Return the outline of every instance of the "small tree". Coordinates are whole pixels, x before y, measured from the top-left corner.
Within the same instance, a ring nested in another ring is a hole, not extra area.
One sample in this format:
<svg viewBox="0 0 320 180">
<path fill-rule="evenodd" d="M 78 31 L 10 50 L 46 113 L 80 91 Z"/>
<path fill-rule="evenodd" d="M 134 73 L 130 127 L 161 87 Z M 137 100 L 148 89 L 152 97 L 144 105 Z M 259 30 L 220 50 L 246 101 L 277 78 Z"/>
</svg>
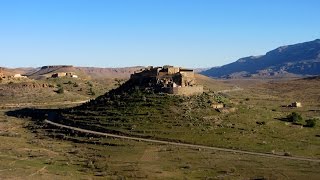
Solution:
<svg viewBox="0 0 320 180">
<path fill-rule="evenodd" d="M 306 125 L 304 126 L 309 127 L 315 127 L 316 125 L 316 119 L 315 118 L 313 119 L 309 119 L 305 121 L 306 123 Z"/>
<path fill-rule="evenodd" d="M 290 122 L 297 123 L 301 122 L 303 120 L 302 116 L 298 113 L 296 112 L 292 112 L 289 116 L 288 114 L 288 118 Z"/>
</svg>

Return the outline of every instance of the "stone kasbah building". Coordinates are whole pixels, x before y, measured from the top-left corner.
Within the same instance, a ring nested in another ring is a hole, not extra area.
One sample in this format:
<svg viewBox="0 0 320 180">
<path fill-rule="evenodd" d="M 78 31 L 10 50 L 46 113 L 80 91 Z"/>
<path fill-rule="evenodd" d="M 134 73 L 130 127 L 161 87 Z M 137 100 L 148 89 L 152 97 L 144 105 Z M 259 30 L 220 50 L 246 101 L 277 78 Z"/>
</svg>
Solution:
<svg viewBox="0 0 320 180">
<path fill-rule="evenodd" d="M 188 95 L 186 96 L 192 95 L 203 94 L 203 86 L 199 85 L 196 85 L 194 71 L 191 69 L 187 69 L 179 67 L 168 66 L 158 67 L 154 67 L 150 66 L 145 69 L 141 69 L 140 71 L 136 71 L 133 75 L 132 73 L 130 80 L 134 81 L 140 88 L 153 88 L 157 91 L 171 94 L 184 95 Z"/>
</svg>

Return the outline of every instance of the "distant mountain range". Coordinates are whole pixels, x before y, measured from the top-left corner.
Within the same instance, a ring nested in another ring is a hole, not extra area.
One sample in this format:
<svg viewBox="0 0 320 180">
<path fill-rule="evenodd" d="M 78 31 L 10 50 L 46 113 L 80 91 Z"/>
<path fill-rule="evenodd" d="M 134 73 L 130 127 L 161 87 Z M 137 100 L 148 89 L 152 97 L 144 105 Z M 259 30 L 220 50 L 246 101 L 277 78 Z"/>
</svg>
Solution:
<svg viewBox="0 0 320 180">
<path fill-rule="evenodd" d="M 270 77 L 288 77 L 293 76 L 320 75 L 320 39 L 315 39 L 317 40 L 287 46 L 283 46 L 268 52 L 264 55 L 260 56 L 251 56 L 242 58 L 232 63 L 219 67 L 215 67 L 206 69 L 202 68 L 195 69 L 195 72 L 211 77 L 222 78 L 232 78 L 255 77 L 259 78 Z M 39 79 L 49 77 L 54 73 L 61 72 L 72 72 L 78 75 L 82 78 L 104 79 L 107 78 L 111 79 L 114 78 L 129 78 L 134 71 L 144 68 L 143 66 L 116 68 L 79 67 L 64 65 L 59 65 L 57 66 L 45 66 L 38 68 L 20 68 L 12 69 L 0 67 L 0 76 L 11 76 L 15 74 L 22 74 L 34 79 Z"/>
<path fill-rule="evenodd" d="M 212 77 L 223 78 L 230 78 L 253 77 L 270 77 L 285 76 L 308 75 L 320 75 L 320 39 L 315 39 L 317 40 L 292 45 L 284 46 L 278 48 L 268 52 L 264 55 L 260 56 L 255 56 L 245 57 L 238 60 L 232 63 L 219 67 L 214 67 L 208 70 L 200 72 L 204 75 Z"/>
</svg>

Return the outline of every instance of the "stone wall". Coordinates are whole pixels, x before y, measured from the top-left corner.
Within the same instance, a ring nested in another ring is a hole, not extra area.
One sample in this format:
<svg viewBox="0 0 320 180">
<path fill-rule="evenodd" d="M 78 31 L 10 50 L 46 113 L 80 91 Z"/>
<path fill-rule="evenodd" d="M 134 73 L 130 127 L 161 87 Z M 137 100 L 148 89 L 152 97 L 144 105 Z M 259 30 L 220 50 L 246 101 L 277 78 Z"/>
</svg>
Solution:
<svg viewBox="0 0 320 180">
<path fill-rule="evenodd" d="M 188 86 L 186 87 L 177 87 L 169 88 L 168 87 L 167 92 L 171 94 L 184 95 L 188 95 L 186 96 L 193 95 L 202 94 L 203 92 L 203 86 Z"/>
<path fill-rule="evenodd" d="M 183 77 L 194 78 L 194 72 L 192 71 L 180 71 L 180 73 Z"/>
<path fill-rule="evenodd" d="M 179 72 L 180 70 L 180 68 L 176 67 L 169 67 L 167 71 L 167 73 L 171 75 Z"/>
</svg>

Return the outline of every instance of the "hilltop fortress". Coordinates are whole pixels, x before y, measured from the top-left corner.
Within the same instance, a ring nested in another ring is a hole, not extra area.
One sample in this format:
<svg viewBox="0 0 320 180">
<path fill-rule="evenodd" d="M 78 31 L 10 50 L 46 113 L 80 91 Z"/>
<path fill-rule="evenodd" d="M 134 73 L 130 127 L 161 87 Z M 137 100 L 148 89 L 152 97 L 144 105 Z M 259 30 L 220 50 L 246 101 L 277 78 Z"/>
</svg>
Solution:
<svg viewBox="0 0 320 180">
<path fill-rule="evenodd" d="M 203 86 L 196 85 L 194 72 L 192 69 L 186 69 L 179 67 L 168 66 L 158 67 L 154 67 L 150 66 L 145 69 L 142 69 L 139 71 L 134 72 L 131 76 L 130 80 L 134 82 L 134 84 L 139 86 L 139 88 L 145 88 L 143 89 L 154 88 L 158 92 L 162 92 L 171 94 L 184 95 L 194 95 L 203 93 Z"/>
</svg>

